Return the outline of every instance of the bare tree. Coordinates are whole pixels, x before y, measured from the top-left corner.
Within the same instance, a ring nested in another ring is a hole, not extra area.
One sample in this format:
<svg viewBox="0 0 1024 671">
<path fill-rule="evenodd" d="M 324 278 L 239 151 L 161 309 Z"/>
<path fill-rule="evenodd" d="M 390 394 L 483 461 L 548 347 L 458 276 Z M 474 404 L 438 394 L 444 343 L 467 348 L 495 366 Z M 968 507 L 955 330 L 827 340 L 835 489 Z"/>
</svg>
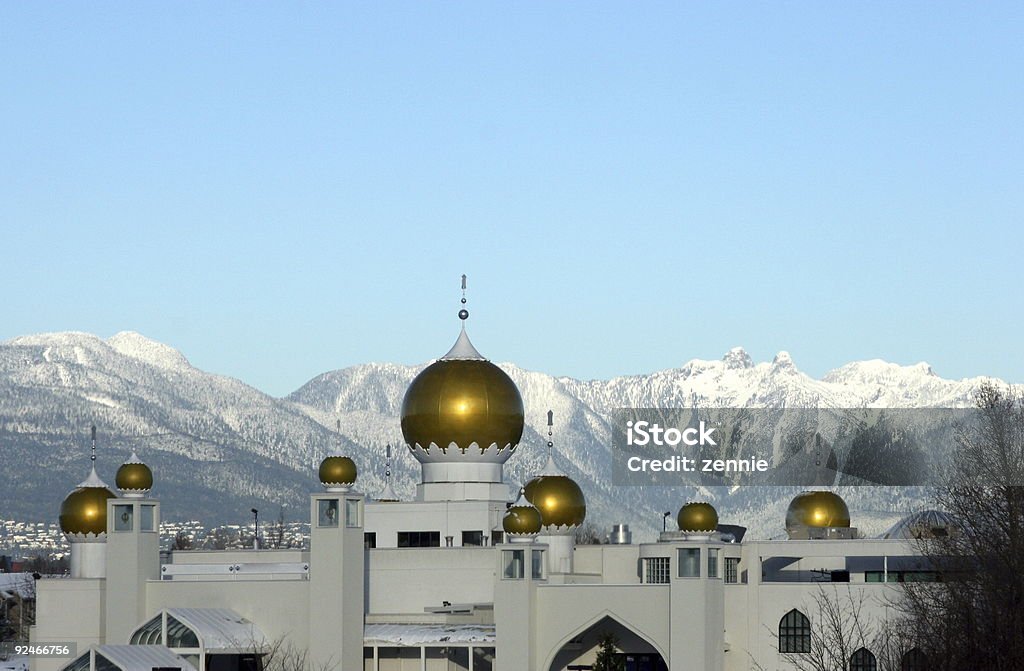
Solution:
<svg viewBox="0 0 1024 671">
<path fill-rule="evenodd" d="M 574 535 L 576 544 L 583 545 L 597 545 L 606 542 L 601 532 L 597 526 L 590 522 L 586 522 L 575 530 Z"/>
<path fill-rule="evenodd" d="M 958 449 L 946 483 L 936 490 L 935 506 L 949 513 L 960 526 L 949 533 L 922 538 L 917 541 L 938 580 L 934 582 L 904 583 L 901 605 L 915 637 L 928 660 L 930 670 L 974 668 L 995 671 L 1024 669 L 1024 401 L 1018 393 L 985 383 L 976 393 L 977 422 L 963 426 L 957 436 Z"/>
</svg>

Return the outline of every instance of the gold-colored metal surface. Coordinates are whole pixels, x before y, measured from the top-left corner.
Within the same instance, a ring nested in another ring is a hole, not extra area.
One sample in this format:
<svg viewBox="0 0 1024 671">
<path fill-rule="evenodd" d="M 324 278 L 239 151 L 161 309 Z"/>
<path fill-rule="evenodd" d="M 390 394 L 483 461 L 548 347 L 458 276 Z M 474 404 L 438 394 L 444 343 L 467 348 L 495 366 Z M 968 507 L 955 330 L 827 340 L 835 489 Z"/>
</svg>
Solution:
<svg viewBox="0 0 1024 671">
<path fill-rule="evenodd" d="M 106 532 L 107 509 L 106 504 L 108 498 L 115 498 L 115 494 L 105 487 L 80 487 L 69 494 L 64 500 L 60 508 L 59 521 L 62 531 L 73 534 L 101 534 Z"/>
<path fill-rule="evenodd" d="M 572 479 L 563 475 L 554 475 L 550 476 L 539 476 L 530 481 L 525 488 L 525 496 L 540 512 L 543 526 L 578 526 L 584 521 L 586 514 L 586 501 L 581 489 Z"/>
<path fill-rule="evenodd" d="M 786 527 L 787 531 L 801 527 L 827 528 L 832 527 L 850 527 L 850 514 L 847 506 L 841 497 L 829 491 L 806 491 L 795 497 L 790 504 L 786 516 Z"/>
<path fill-rule="evenodd" d="M 340 456 L 329 456 L 323 460 L 319 468 L 319 478 L 321 482 L 326 485 L 339 484 L 352 484 L 356 481 L 357 473 L 357 468 L 353 460 L 348 457 Z"/>
<path fill-rule="evenodd" d="M 452 442 L 464 452 L 474 441 L 483 452 L 494 443 L 500 448 L 517 446 L 522 436 L 524 420 L 523 402 L 516 385 L 499 367 L 486 360 L 440 360 L 427 367 L 410 384 L 402 405 L 401 424 L 404 437 L 409 446 L 428 448 L 433 443 L 445 451 Z"/>
<path fill-rule="evenodd" d="M 716 509 L 708 503 L 702 502 L 692 502 L 684 505 L 678 512 L 677 521 L 679 530 L 689 532 L 716 531 L 718 523 L 718 517 Z"/>
<path fill-rule="evenodd" d="M 542 517 L 540 512 L 534 506 L 513 506 L 508 509 L 502 521 L 502 526 L 505 533 L 516 535 L 535 534 L 541 530 L 542 524 Z"/>
<path fill-rule="evenodd" d="M 127 491 L 147 491 L 151 489 L 153 484 L 153 475 L 151 470 L 147 465 L 140 463 L 124 463 L 119 468 L 115 477 L 115 484 L 120 490 Z"/>
</svg>

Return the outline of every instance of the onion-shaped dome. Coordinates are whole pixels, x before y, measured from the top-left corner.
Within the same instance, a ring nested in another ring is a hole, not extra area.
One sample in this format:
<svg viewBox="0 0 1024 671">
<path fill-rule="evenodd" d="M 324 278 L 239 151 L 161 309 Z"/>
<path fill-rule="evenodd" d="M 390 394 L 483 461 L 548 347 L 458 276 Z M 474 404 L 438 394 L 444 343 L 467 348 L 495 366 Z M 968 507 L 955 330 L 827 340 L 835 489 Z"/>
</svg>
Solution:
<svg viewBox="0 0 1024 671">
<path fill-rule="evenodd" d="M 404 438 L 416 459 L 422 463 L 450 462 L 503 464 L 511 455 L 521 439 L 524 425 L 524 411 L 522 399 L 516 385 L 504 371 L 481 355 L 473 346 L 463 328 L 455 344 L 447 354 L 423 370 L 411 383 L 404 397 L 401 413 L 401 425 Z"/>
<path fill-rule="evenodd" d="M 346 456 L 328 456 L 321 463 L 319 467 L 319 479 L 328 491 L 344 491 L 350 488 L 355 483 L 357 476 L 357 468 L 353 460 Z"/>
<path fill-rule="evenodd" d="M 139 459 L 134 450 L 129 459 L 119 467 L 115 477 L 115 484 L 124 497 L 135 498 L 143 496 L 153 487 L 153 475 L 151 469 Z"/>
<path fill-rule="evenodd" d="M 107 500 L 116 496 L 98 476 L 93 466 L 88 478 L 84 481 L 64 499 L 60 508 L 59 521 L 62 531 L 74 539 L 86 540 L 90 536 L 97 538 L 105 538 L 107 523 Z"/>
<path fill-rule="evenodd" d="M 678 527 L 680 531 L 693 533 L 700 532 L 711 532 L 716 531 L 718 523 L 718 515 L 716 509 L 707 502 L 690 502 L 681 507 L 677 516 Z"/>
<path fill-rule="evenodd" d="M 515 537 L 533 536 L 540 532 L 542 525 L 542 517 L 540 511 L 525 498 L 524 490 L 521 490 L 518 499 L 508 509 L 502 520 L 502 528 L 507 535 Z"/>
<path fill-rule="evenodd" d="M 553 458 L 549 458 L 548 465 L 539 475 L 528 482 L 525 488 L 525 498 L 540 511 L 543 526 L 549 530 L 557 530 L 575 528 L 582 524 L 586 516 L 586 503 L 585 498 L 578 484 L 560 471 L 554 463 Z"/>
<path fill-rule="evenodd" d="M 841 497 L 831 491 L 805 491 L 795 497 L 791 502 L 787 511 L 785 524 L 788 533 L 801 527 L 824 528 L 850 527 L 851 521 L 848 507 Z"/>
<path fill-rule="evenodd" d="M 886 539 L 907 539 L 938 538 L 957 535 L 962 532 L 963 526 L 955 516 L 942 511 L 929 509 L 916 512 L 905 517 L 896 523 L 879 537 Z"/>
</svg>

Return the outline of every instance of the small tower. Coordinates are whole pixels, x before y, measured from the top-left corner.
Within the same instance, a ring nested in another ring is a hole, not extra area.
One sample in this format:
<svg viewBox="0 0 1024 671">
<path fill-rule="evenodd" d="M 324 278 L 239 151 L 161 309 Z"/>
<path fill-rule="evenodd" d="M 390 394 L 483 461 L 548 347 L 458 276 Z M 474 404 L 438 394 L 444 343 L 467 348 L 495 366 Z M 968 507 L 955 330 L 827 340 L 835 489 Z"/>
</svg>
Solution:
<svg viewBox="0 0 1024 671">
<path fill-rule="evenodd" d="M 71 546 L 70 572 L 72 578 L 104 578 L 106 569 L 107 515 L 107 500 L 116 496 L 99 477 L 96 471 L 96 426 L 91 426 L 90 474 L 62 502 L 59 518 L 60 526 Z"/>
<path fill-rule="evenodd" d="M 356 464 L 348 456 L 329 456 L 319 466 L 319 476 L 325 491 L 312 494 L 310 501 L 310 594 L 320 596 L 309 599 L 310 645 L 309 650 L 312 666 L 331 665 L 341 669 L 356 669 L 362 667 L 364 603 L 364 496 L 353 489 L 357 475 Z"/>
<path fill-rule="evenodd" d="M 160 579 L 159 533 L 160 515 L 159 502 L 148 497 L 153 484 L 153 473 L 134 451 L 128 460 L 119 467 L 114 481 L 123 496 L 108 501 L 107 554 L 106 639 L 112 643 L 125 643 L 131 631 L 146 615 L 146 581 Z"/>
<path fill-rule="evenodd" d="M 562 472 L 555 463 L 552 452 L 553 444 L 552 434 L 553 412 L 549 409 L 547 418 L 548 424 L 548 462 L 544 469 L 525 485 L 525 498 L 539 510 L 542 520 L 542 528 L 537 542 L 549 544 L 548 569 L 549 573 L 572 573 L 575 538 L 575 532 L 586 518 L 586 500 L 578 484 Z"/>
</svg>

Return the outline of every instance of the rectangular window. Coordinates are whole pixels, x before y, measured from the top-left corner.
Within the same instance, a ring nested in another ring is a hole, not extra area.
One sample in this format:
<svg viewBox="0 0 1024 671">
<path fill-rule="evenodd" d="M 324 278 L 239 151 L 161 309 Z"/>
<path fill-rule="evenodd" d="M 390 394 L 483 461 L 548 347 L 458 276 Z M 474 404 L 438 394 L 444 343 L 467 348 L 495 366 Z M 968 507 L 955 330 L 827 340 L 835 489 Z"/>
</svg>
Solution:
<svg viewBox="0 0 1024 671">
<path fill-rule="evenodd" d="M 681 548 L 678 556 L 679 570 L 678 577 L 700 577 L 700 548 Z"/>
<path fill-rule="evenodd" d="M 462 546 L 482 546 L 484 541 L 484 536 L 483 531 L 462 531 Z"/>
<path fill-rule="evenodd" d="M 364 532 L 364 548 L 369 549 L 376 548 L 376 532 Z"/>
<path fill-rule="evenodd" d="M 665 584 L 669 582 L 670 576 L 670 557 L 652 557 L 644 559 L 644 582 L 650 584 Z"/>
<path fill-rule="evenodd" d="M 719 548 L 708 548 L 707 573 L 707 578 L 718 578 L 718 566 Z"/>
<path fill-rule="evenodd" d="M 534 579 L 543 579 L 544 575 L 544 550 L 532 550 L 532 564 L 531 577 Z"/>
<path fill-rule="evenodd" d="M 345 504 L 345 525 L 349 528 L 358 528 L 362 526 L 361 513 L 361 501 L 358 499 L 346 499 Z"/>
<path fill-rule="evenodd" d="M 504 579 L 523 579 L 524 575 L 524 550 L 505 550 L 503 553 L 503 562 L 504 566 L 503 575 Z"/>
<path fill-rule="evenodd" d="M 318 502 L 318 520 L 317 525 L 320 527 L 337 527 L 339 523 L 339 501 L 336 499 L 320 499 Z"/>
<path fill-rule="evenodd" d="M 113 505 L 114 519 L 113 531 L 118 532 L 129 532 L 134 530 L 133 522 L 134 518 L 134 509 L 132 505 Z"/>
<path fill-rule="evenodd" d="M 736 584 L 738 581 L 738 565 L 741 559 L 737 557 L 725 557 L 725 582 L 731 584 Z"/>
<path fill-rule="evenodd" d="M 474 671 L 493 671 L 495 656 L 495 648 L 491 647 L 473 647 L 473 665 L 472 667 Z"/>
<path fill-rule="evenodd" d="M 157 531 L 156 526 L 156 514 L 155 512 L 156 506 L 143 504 L 140 508 L 140 530 L 144 532 L 153 532 Z"/>
<path fill-rule="evenodd" d="M 436 531 L 414 531 L 410 532 L 398 532 L 398 547 L 402 548 L 409 547 L 440 547 L 440 532 Z"/>
</svg>

